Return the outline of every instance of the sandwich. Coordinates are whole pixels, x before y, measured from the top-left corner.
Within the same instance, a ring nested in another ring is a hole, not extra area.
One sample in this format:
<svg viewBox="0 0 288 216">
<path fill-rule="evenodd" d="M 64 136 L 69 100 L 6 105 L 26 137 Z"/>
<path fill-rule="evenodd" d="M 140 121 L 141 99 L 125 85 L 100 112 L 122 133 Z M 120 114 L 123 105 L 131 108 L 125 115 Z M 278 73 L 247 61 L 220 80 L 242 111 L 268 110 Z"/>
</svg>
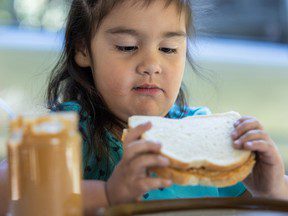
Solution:
<svg viewBox="0 0 288 216">
<path fill-rule="evenodd" d="M 141 138 L 154 142 L 160 142 L 162 146 L 160 154 L 169 159 L 170 163 L 169 167 L 156 167 L 150 169 L 155 173 L 160 177 L 170 179 L 176 184 L 185 185 L 197 185 L 221 187 L 225 187 L 233 185 L 245 179 L 249 175 L 253 168 L 255 163 L 255 154 L 248 150 L 241 150 L 233 148 L 233 141 L 230 135 L 234 129 L 234 123 L 241 117 L 239 113 L 231 111 L 232 112 L 203 116 L 191 116 L 180 119 L 171 119 L 155 116 L 133 116 L 128 119 L 128 128 L 133 128 L 148 121 L 152 122 L 152 128 L 144 133 Z M 122 134 L 125 136 L 127 130 Z"/>
</svg>

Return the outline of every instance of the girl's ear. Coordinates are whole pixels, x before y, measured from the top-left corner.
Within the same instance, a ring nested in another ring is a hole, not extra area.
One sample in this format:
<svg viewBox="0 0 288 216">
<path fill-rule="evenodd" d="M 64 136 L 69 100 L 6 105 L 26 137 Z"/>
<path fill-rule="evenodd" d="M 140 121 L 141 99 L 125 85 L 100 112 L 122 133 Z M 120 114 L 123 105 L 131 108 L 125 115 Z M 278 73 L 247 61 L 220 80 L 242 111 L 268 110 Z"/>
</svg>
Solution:
<svg viewBox="0 0 288 216">
<path fill-rule="evenodd" d="M 79 44 L 76 49 L 76 51 L 74 59 L 77 64 L 81 67 L 89 67 L 91 66 L 90 61 L 90 56 L 89 56 L 87 48 L 82 45 L 82 46 Z"/>
</svg>

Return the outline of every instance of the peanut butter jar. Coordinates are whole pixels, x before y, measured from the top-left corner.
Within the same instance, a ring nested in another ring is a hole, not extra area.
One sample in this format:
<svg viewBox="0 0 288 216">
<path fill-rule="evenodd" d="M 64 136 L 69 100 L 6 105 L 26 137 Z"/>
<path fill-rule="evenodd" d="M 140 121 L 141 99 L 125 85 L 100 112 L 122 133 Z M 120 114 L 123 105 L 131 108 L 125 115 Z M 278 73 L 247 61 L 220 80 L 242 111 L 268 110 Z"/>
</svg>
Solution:
<svg viewBox="0 0 288 216">
<path fill-rule="evenodd" d="M 81 137 L 78 128 L 78 115 L 73 112 L 61 112 L 57 113 L 51 113 L 39 116 L 20 116 L 14 119 L 10 123 L 10 136 L 8 140 L 8 160 L 9 166 L 10 200 L 9 211 L 8 215 L 19 216 L 37 216 L 41 215 L 46 216 L 78 216 L 83 215 L 81 189 Z"/>
</svg>

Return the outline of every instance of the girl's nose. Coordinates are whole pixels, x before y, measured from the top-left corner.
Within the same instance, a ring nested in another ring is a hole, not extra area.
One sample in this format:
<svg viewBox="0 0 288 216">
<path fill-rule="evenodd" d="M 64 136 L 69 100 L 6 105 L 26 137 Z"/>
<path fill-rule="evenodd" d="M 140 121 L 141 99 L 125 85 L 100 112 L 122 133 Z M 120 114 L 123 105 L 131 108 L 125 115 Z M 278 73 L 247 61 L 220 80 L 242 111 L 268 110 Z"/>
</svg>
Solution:
<svg viewBox="0 0 288 216">
<path fill-rule="evenodd" d="M 141 75 L 148 75 L 152 76 L 154 74 L 159 74 L 163 71 L 162 70 L 160 66 L 159 60 L 158 60 L 155 58 L 151 58 L 147 59 L 147 58 L 140 63 L 139 63 L 136 69 L 137 73 Z"/>
</svg>

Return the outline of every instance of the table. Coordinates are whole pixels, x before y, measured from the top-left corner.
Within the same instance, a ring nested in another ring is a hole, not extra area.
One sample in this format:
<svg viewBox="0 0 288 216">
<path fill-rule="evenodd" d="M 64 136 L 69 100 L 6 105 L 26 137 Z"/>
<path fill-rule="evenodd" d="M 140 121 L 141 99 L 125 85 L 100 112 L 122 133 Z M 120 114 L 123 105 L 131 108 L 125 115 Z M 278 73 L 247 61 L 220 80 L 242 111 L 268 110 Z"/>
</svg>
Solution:
<svg viewBox="0 0 288 216">
<path fill-rule="evenodd" d="M 145 216 L 186 216 L 190 215 L 195 216 L 239 216 L 237 215 L 250 216 L 258 215 L 265 216 L 288 216 L 288 203 L 287 201 L 258 198 L 252 198 L 246 199 L 239 197 L 235 198 L 205 198 L 183 199 L 172 200 L 150 201 L 146 201 L 137 203 L 133 203 L 115 206 L 105 209 L 93 209 L 85 212 L 85 216 L 97 216 L 95 215 L 112 216 L 138 215 Z"/>
</svg>

